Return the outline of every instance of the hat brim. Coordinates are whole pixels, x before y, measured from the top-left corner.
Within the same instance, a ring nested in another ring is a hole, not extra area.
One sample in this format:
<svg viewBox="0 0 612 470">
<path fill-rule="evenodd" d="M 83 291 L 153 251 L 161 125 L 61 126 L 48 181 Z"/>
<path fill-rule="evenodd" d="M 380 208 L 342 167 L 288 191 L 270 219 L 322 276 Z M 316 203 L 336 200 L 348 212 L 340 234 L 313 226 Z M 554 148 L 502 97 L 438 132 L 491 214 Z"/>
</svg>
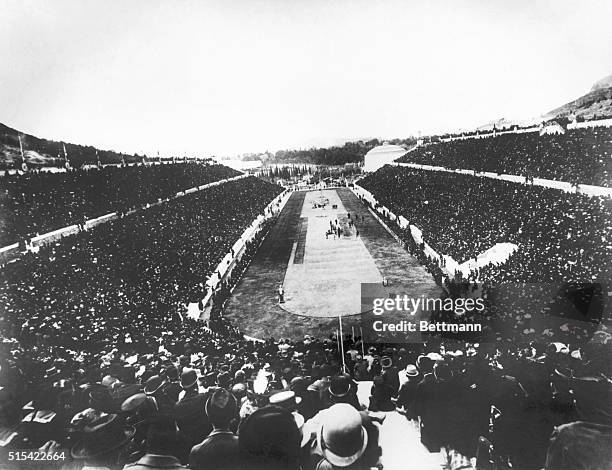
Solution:
<svg viewBox="0 0 612 470">
<path fill-rule="evenodd" d="M 94 453 L 89 453 L 83 445 L 83 441 L 76 443 L 72 448 L 70 452 L 73 459 L 81 460 L 98 456 L 103 455 L 124 445 L 131 440 L 134 436 L 136 432 L 135 427 L 131 426 L 126 426 L 123 431 L 124 433 L 124 438 L 119 442 L 101 451 Z"/>
<path fill-rule="evenodd" d="M 430 360 L 432 359 L 425 355 L 419 355 L 416 360 L 416 364 L 418 368 L 420 366 L 418 365 L 424 361 L 424 360 L 428 361 L 432 361 Z"/>
<path fill-rule="evenodd" d="M 159 390 L 162 388 L 163 384 L 153 390 L 147 390 L 145 387 L 144 392 L 147 396 L 153 395 Z"/>
<path fill-rule="evenodd" d="M 357 452 L 349 456 L 339 456 L 323 445 L 324 443 L 322 433 L 323 426 L 320 426 L 317 432 L 317 447 L 326 460 L 333 465 L 339 467 L 347 467 L 357 461 L 364 453 L 368 443 L 368 436 L 367 432 L 363 426 L 361 426 L 362 436 L 362 446 Z"/>
<path fill-rule="evenodd" d="M 341 392 L 343 393 L 338 393 L 334 392 L 330 387 L 329 389 L 329 393 L 333 396 L 338 398 L 342 398 L 347 396 L 349 394 L 350 390 L 350 384 L 346 391 Z"/>
<path fill-rule="evenodd" d="M 182 380 L 180 384 L 182 389 L 189 389 L 195 386 L 198 382 L 198 378 L 196 378 L 195 381 L 186 384 Z"/>
</svg>

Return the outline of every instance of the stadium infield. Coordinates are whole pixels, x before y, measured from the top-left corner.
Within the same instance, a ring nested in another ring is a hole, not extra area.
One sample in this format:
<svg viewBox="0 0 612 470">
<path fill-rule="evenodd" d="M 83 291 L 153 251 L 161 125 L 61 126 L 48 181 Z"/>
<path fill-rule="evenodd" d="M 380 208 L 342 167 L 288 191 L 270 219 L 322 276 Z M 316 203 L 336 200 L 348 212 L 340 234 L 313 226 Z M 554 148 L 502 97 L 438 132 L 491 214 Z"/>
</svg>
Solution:
<svg viewBox="0 0 612 470">
<path fill-rule="evenodd" d="M 384 278 L 390 281 L 394 291 L 408 292 L 415 297 L 438 297 L 440 292 L 429 273 L 402 247 L 348 188 L 294 192 L 227 303 L 225 314 L 247 335 L 258 338 L 300 337 L 307 334 L 323 337 L 333 335 L 338 327 L 338 316 L 342 316 L 344 332 L 360 334 L 361 314 L 365 307 L 361 303 L 361 283 L 381 284 Z M 340 237 L 326 236 L 326 232 L 336 221 L 343 231 Z M 285 303 L 278 304 L 277 289 L 282 282 L 285 290 Z"/>
</svg>

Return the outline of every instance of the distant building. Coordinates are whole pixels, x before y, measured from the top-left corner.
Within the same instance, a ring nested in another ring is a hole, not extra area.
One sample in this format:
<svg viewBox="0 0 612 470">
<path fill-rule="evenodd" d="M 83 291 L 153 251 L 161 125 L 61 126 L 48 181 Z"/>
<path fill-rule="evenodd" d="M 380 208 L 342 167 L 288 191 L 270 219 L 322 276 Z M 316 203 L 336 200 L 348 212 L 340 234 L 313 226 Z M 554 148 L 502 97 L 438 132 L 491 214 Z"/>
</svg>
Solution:
<svg viewBox="0 0 612 470">
<path fill-rule="evenodd" d="M 543 125 L 540 130 L 540 135 L 556 135 L 563 134 L 565 133 L 565 129 L 558 122 L 554 121 L 553 121 Z"/>
<path fill-rule="evenodd" d="M 395 160 L 403 156 L 407 153 L 407 150 L 400 146 L 388 144 L 385 143 L 372 149 L 365 155 L 364 162 L 364 171 L 369 172 L 375 171 L 385 165 L 391 163 Z"/>
</svg>

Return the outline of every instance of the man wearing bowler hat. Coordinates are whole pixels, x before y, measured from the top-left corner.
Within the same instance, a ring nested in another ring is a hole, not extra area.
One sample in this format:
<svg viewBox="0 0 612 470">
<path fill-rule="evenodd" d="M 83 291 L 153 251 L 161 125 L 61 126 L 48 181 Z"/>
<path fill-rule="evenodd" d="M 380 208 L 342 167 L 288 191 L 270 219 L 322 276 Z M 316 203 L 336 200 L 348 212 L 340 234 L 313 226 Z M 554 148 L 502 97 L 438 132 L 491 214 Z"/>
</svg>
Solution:
<svg viewBox="0 0 612 470">
<path fill-rule="evenodd" d="M 332 403 L 346 403 L 352 405 L 357 410 L 361 409 L 357 395 L 357 389 L 356 385 L 350 376 L 350 375 L 344 373 L 332 377 L 329 388 L 329 394 Z"/>
<path fill-rule="evenodd" d="M 381 362 L 382 371 L 381 375 L 383 380 L 384 385 L 388 388 L 390 394 L 393 398 L 397 397 L 400 385 L 398 373 L 399 373 L 398 369 L 394 366 L 392 358 L 388 355 L 382 357 Z"/>
<path fill-rule="evenodd" d="M 159 412 L 166 414 L 172 414 L 175 403 L 171 398 L 167 396 L 164 390 L 165 381 L 159 375 L 154 375 L 147 380 L 144 387 L 144 393 L 154 401 Z"/>
<path fill-rule="evenodd" d="M 237 415 L 237 403 L 235 398 L 227 389 L 220 388 L 215 390 L 206 403 L 205 409 L 208 417 L 213 426 L 213 430 L 204 441 L 192 448 L 189 459 L 189 467 L 194 470 L 220 470 L 224 469 L 233 470 L 239 467 L 239 455 L 238 438 L 230 429 L 231 422 Z"/>
<path fill-rule="evenodd" d="M 181 387 L 179 382 L 178 369 L 174 365 L 170 365 L 164 369 L 164 375 L 166 379 L 166 382 L 163 387 L 165 395 L 175 402 L 177 402 L 181 391 Z"/>
<path fill-rule="evenodd" d="M 292 413 L 285 409 L 277 406 L 266 406 L 255 411 L 243 421 L 239 429 L 239 444 L 244 460 L 244 468 L 251 470 L 295 470 L 300 468 L 300 442 L 302 438 Z"/>
<path fill-rule="evenodd" d="M 135 462 L 124 467 L 124 470 L 149 470 L 153 469 L 166 470 L 182 470 L 187 468 L 180 463 L 177 457 L 177 448 L 179 444 L 174 419 L 168 415 L 159 415 L 152 419 L 148 427 L 146 442 L 146 451 L 145 455 Z"/>
<path fill-rule="evenodd" d="M 212 430 L 212 426 L 205 411 L 206 403 L 209 395 L 205 393 L 199 393 L 198 382 L 198 375 L 195 369 L 184 369 L 181 375 L 180 383 L 185 395 L 181 399 L 175 406 L 174 411 L 179 437 L 185 442 L 189 444 L 188 455 L 192 447 L 203 441 Z"/>
<path fill-rule="evenodd" d="M 316 433 L 316 441 L 312 448 L 310 457 L 312 466 L 318 470 L 331 470 L 341 468 L 370 468 L 377 465 L 380 454 L 376 433 L 368 432 L 359 413 L 350 405 L 341 403 L 334 405 L 321 413 L 321 421 Z"/>
<path fill-rule="evenodd" d="M 417 415 L 415 409 L 415 402 L 418 383 L 421 381 L 421 377 L 417 368 L 414 364 L 408 364 L 404 371 L 405 376 L 407 380 L 402 384 L 400 388 L 396 405 L 399 410 L 405 415 L 407 419 L 412 420 L 417 419 Z"/>
<path fill-rule="evenodd" d="M 109 414 L 98 418 L 84 427 L 82 440 L 76 443 L 71 450 L 71 458 L 84 462 L 84 467 L 95 467 L 102 469 L 114 470 L 122 467 L 130 450 L 132 441 L 136 432 L 134 426 L 126 426 L 116 414 Z"/>
</svg>

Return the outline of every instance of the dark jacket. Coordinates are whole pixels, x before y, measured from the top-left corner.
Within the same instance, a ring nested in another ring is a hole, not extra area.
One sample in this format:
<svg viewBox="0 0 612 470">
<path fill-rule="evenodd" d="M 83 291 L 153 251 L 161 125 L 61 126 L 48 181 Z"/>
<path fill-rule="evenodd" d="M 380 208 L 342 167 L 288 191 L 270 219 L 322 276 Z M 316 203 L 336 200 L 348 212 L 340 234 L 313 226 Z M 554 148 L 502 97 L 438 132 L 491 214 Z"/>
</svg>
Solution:
<svg viewBox="0 0 612 470">
<path fill-rule="evenodd" d="M 208 396 L 207 394 L 199 394 L 189 395 L 184 397 L 174 406 L 174 415 L 179 431 L 179 435 L 185 442 L 189 442 L 191 447 L 203 441 L 213 429 L 205 412 L 205 406 Z"/>
<path fill-rule="evenodd" d="M 234 470 L 240 467 L 240 452 L 238 442 L 238 437 L 228 431 L 213 431 L 203 442 L 193 447 L 189 459 L 189 467 L 193 470 L 202 470 L 206 469 L 217 470 Z"/>
<path fill-rule="evenodd" d="M 398 396 L 397 407 L 404 407 L 407 419 L 417 419 L 418 415 L 416 412 L 416 401 L 418 382 L 419 384 L 418 378 L 409 380 L 401 385 Z"/>
<path fill-rule="evenodd" d="M 188 468 L 180 464 L 178 459 L 173 456 L 163 455 L 146 454 L 136 462 L 124 466 L 124 470 L 139 470 L 162 469 L 182 470 Z"/>
<path fill-rule="evenodd" d="M 176 403 L 178 400 L 179 395 L 182 390 L 181 385 L 177 382 L 169 382 L 171 383 L 167 383 L 164 387 L 164 391 L 165 393 L 170 399 Z"/>
</svg>

